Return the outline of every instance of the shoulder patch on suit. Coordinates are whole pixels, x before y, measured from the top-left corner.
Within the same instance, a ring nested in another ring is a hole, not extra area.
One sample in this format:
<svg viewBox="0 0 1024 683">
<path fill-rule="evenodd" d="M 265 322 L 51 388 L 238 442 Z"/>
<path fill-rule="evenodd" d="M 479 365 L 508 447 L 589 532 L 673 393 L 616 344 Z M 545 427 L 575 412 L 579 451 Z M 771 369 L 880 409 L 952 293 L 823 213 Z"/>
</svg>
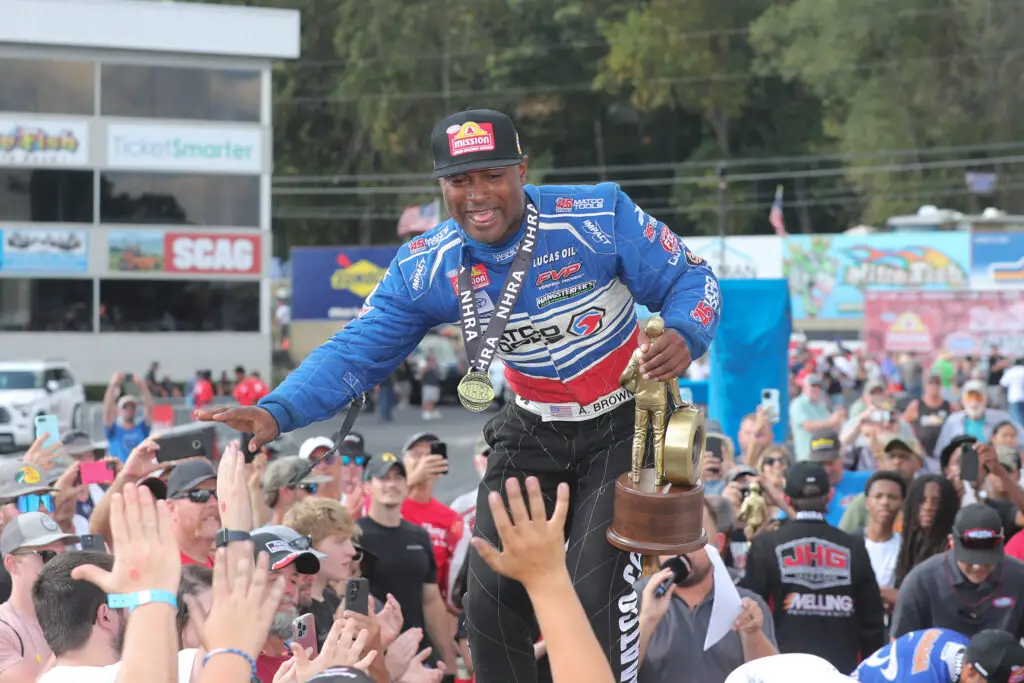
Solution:
<svg viewBox="0 0 1024 683">
<path fill-rule="evenodd" d="M 451 222 L 447 221 L 408 243 L 400 249 L 397 260 L 400 271 L 414 301 L 418 299 L 430 289 L 439 266 L 438 261 L 448 249 L 457 245 L 461 242 L 456 228 Z"/>
</svg>

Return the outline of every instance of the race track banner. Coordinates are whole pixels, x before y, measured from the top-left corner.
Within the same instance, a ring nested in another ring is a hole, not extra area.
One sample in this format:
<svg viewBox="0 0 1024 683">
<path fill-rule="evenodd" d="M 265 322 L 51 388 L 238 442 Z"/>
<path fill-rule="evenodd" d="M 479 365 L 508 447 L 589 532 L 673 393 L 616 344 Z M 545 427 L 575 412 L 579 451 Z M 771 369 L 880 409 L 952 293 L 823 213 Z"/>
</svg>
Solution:
<svg viewBox="0 0 1024 683">
<path fill-rule="evenodd" d="M 946 291 L 967 289 L 970 270 L 970 235 L 965 231 L 952 232 L 907 232 L 858 235 L 808 235 L 790 236 L 784 240 L 784 272 L 790 283 L 794 320 L 811 318 L 824 319 L 859 318 L 864 314 L 864 293 L 879 291 Z"/>
<path fill-rule="evenodd" d="M 972 237 L 972 267 L 970 277 L 971 289 L 989 290 L 1024 289 L 1024 232 L 997 231 L 999 232 L 973 232 Z"/>
<path fill-rule="evenodd" d="M 693 237 L 683 240 L 690 251 L 703 258 L 708 262 L 719 279 L 781 279 L 783 275 L 783 239 L 777 236 L 737 236 L 724 238 L 724 251 L 722 238 Z"/>
<path fill-rule="evenodd" d="M 915 352 L 929 359 L 944 350 L 956 356 L 989 356 L 992 346 L 998 346 L 1002 355 L 1013 357 L 1024 357 L 1024 291 L 981 291 L 935 292 L 869 292 L 865 300 L 864 338 L 869 353 L 883 353 Z"/>
<path fill-rule="evenodd" d="M 398 250 L 397 246 L 377 247 L 322 247 L 294 248 L 291 252 L 292 285 L 291 300 L 291 316 L 293 321 L 308 320 L 351 320 L 357 316 L 366 298 L 381 279 Z"/>
</svg>

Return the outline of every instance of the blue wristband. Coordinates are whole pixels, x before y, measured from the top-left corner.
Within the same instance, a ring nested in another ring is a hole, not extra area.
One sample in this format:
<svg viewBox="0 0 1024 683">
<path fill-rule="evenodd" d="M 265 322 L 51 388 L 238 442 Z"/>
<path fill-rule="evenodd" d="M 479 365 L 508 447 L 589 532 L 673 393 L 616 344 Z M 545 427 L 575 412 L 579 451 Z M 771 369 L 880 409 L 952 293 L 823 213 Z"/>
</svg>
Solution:
<svg viewBox="0 0 1024 683">
<path fill-rule="evenodd" d="M 168 591 L 158 590 L 148 590 L 130 594 L 112 594 L 108 595 L 107 603 L 110 608 L 126 608 L 131 611 L 140 606 L 151 603 L 165 603 L 177 610 L 178 604 L 176 595 Z"/>
<path fill-rule="evenodd" d="M 203 666 L 205 667 L 211 658 L 219 654 L 232 654 L 241 657 L 247 661 L 251 668 L 251 676 L 253 681 L 258 681 L 256 663 L 251 656 L 241 650 L 233 648 L 220 648 L 209 651 L 205 656 L 203 660 Z"/>
</svg>

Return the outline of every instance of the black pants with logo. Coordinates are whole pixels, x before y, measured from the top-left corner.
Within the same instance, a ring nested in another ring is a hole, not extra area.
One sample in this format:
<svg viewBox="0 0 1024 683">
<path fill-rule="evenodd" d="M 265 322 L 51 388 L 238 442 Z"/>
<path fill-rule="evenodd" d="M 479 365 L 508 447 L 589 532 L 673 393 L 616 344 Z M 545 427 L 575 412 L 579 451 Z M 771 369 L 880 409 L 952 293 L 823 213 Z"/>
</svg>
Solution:
<svg viewBox="0 0 1024 683">
<path fill-rule="evenodd" d="M 546 422 L 512 402 L 503 407 L 484 429 L 485 438 L 492 448 L 478 498 L 475 533 L 498 547 L 498 538 L 486 496 L 494 489 L 505 495 L 505 481 L 510 478 L 538 477 L 551 515 L 558 483 L 570 484 L 570 508 L 566 523 L 567 565 L 578 595 L 600 643 L 605 650 L 617 681 L 636 681 L 638 668 L 638 602 L 631 585 L 640 578 L 640 555 L 619 551 L 606 540 L 606 531 L 612 520 L 615 478 L 630 470 L 634 423 L 634 406 L 632 400 L 611 411 L 584 422 Z M 474 550 L 470 552 L 467 596 L 465 600 L 468 633 L 477 683 L 531 683 L 551 678 L 546 663 L 539 668 L 532 649 L 538 633 L 531 603 L 522 585 L 493 572 Z"/>
</svg>

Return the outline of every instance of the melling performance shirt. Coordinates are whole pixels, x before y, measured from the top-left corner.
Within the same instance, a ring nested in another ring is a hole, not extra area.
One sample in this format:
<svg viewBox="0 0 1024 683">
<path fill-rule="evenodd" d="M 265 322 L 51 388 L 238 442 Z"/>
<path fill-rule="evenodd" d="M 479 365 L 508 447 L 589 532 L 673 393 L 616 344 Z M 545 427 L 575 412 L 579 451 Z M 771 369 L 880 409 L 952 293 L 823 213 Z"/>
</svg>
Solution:
<svg viewBox="0 0 1024 683">
<path fill-rule="evenodd" d="M 747 556 L 745 576 L 739 584 L 760 595 L 772 609 L 780 653 L 807 653 L 823 657 L 844 674 L 853 671 L 860 660 L 883 646 L 887 640 L 883 606 L 870 559 L 863 542 L 828 524 L 820 514 L 801 512 L 795 520 L 784 523 L 778 530 L 756 536 L 751 543 Z"/>
<path fill-rule="evenodd" d="M 461 265 L 469 267 L 478 315 L 484 327 L 494 314 L 508 316 L 508 324 L 497 345 L 509 385 L 518 396 L 534 402 L 589 405 L 619 390 L 619 375 L 637 344 L 636 301 L 661 314 L 667 327 L 676 330 L 686 342 L 692 358 L 699 358 L 708 350 L 719 321 L 722 303 L 717 279 L 705 261 L 688 250 L 671 229 L 642 210 L 612 182 L 592 186 L 525 186 L 524 191 L 541 212 L 537 228 L 524 223 L 512 237 L 498 244 L 476 243 L 451 218 L 401 247 L 379 284 L 369 295 L 358 317 L 305 359 L 277 389 L 258 403 L 273 415 L 282 433 L 333 416 L 356 396 L 381 383 L 433 327 L 459 321 L 458 274 Z M 499 298 L 512 261 L 523 238 L 536 240 L 533 257 L 516 304 L 510 308 Z"/>
</svg>

